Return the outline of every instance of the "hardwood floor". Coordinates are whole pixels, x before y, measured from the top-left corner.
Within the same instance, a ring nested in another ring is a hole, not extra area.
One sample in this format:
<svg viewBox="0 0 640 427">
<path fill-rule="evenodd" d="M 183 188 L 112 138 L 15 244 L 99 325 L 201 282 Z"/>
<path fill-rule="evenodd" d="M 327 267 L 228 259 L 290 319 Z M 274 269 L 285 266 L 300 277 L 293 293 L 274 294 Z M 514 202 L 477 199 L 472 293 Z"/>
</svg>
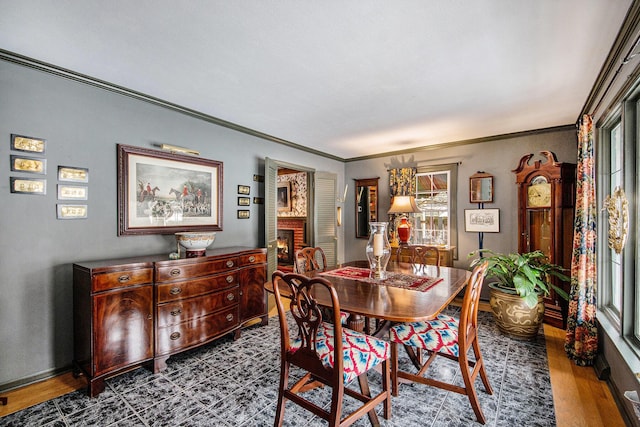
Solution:
<svg viewBox="0 0 640 427">
<path fill-rule="evenodd" d="M 545 325 L 544 330 L 557 424 L 562 427 L 569 426 L 605 426 L 610 427 L 625 426 L 623 419 L 606 383 L 597 379 L 592 367 L 578 367 L 566 357 L 564 350 L 564 330 Z M 65 394 L 85 386 L 84 378 L 74 378 L 70 372 L 44 381 L 0 394 L 1 397 L 8 397 L 8 405 L 0 405 L 0 417 L 16 412 L 22 409 Z"/>
</svg>

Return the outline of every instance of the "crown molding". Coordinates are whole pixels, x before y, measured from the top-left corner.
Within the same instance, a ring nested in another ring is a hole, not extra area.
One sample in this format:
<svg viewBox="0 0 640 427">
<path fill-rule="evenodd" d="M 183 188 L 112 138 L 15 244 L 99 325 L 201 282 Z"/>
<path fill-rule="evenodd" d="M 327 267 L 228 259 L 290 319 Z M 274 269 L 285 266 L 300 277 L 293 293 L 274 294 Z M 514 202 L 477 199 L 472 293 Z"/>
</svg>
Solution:
<svg viewBox="0 0 640 427">
<path fill-rule="evenodd" d="M 310 148 L 234 123 L 185 107 L 118 85 L 83 74 L 5 50 L 0 49 L 0 59 L 9 62 L 88 85 L 162 107 L 195 118 L 245 134 L 316 155 L 335 160 L 345 162 L 343 158 Z"/>
</svg>

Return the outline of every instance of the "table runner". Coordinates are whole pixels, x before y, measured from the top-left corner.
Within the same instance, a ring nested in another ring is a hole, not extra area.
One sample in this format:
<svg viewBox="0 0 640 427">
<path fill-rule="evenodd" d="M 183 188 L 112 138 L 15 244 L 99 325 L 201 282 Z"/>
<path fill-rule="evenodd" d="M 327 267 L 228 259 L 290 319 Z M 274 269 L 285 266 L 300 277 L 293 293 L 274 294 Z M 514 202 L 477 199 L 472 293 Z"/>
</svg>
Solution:
<svg viewBox="0 0 640 427">
<path fill-rule="evenodd" d="M 433 286 L 441 282 L 442 278 L 424 276 L 422 277 L 401 273 L 391 272 L 387 272 L 387 279 L 375 279 L 370 277 L 370 269 L 355 267 L 343 267 L 335 270 L 331 270 L 326 272 L 320 273 L 322 275 L 346 278 L 365 282 L 397 287 L 411 290 L 426 291 Z"/>
</svg>

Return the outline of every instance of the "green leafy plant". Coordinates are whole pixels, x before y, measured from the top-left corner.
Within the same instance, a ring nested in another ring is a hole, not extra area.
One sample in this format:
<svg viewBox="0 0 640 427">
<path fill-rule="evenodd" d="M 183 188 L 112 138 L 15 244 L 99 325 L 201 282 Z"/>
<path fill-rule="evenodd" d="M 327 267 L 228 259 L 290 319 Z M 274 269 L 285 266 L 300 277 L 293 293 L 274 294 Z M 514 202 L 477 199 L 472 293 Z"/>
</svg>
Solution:
<svg viewBox="0 0 640 427">
<path fill-rule="evenodd" d="M 475 258 L 471 264 L 472 268 L 481 262 L 488 261 L 487 277 L 497 279 L 496 287 L 517 293 L 529 307 L 533 308 L 538 302 L 538 295 L 549 295 L 551 288 L 563 299 L 568 300 L 568 294 L 562 289 L 551 282 L 551 276 L 556 277 L 563 281 L 567 281 L 571 279 L 562 272 L 567 270 L 558 265 L 549 263 L 546 255 L 539 250 L 531 252 L 503 254 L 494 252 L 488 249 L 471 252 L 469 258 L 481 253 L 483 258 Z"/>
</svg>

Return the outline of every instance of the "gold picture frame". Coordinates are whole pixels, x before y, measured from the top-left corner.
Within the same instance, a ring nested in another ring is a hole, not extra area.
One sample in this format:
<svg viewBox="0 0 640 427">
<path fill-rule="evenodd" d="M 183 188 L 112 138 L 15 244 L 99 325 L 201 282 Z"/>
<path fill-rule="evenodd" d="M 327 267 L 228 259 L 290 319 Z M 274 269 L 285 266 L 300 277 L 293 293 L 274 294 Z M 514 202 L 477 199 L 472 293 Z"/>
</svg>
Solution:
<svg viewBox="0 0 640 427">
<path fill-rule="evenodd" d="M 58 184 L 57 189 L 57 198 L 60 200 L 88 200 L 88 187 L 84 186 L 68 185 Z"/>
<path fill-rule="evenodd" d="M 21 135 L 15 134 L 11 134 L 11 150 L 28 152 L 32 153 L 45 154 L 46 148 L 46 140 L 41 138 L 32 137 Z"/>
<path fill-rule="evenodd" d="M 35 174 L 46 174 L 46 159 L 15 155 L 10 155 L 11 167 L 11 171 L 23 172 Z"/>
<path fill-rule="evenodd" d="M 250 206 L 250 203 L 251 201 L 249 197 L 239 197 L 238 196 L 237 201 L 238 206 Z"/>
<path fill-rule="evenodd" d="M 88 182 L 89 178 L 89 172 L 87 168 L 72 167 L 66 166 L 58 166 L 58 181 L 69 182 L 77 182 L 84 183 Z"/>
<path fill-rule="evenodd" d="M 244 185 L 239 185 L 238 184 L 237 189 L 238 194 L 247 195 L 251 194 L 250 193 L 250 186 Z"/>
<path fill-rule="evenodd" d="M 240 219 L 249 219 L 250 217 L 250 211 L 248 210 L 238 210 L 237 213 L 237 218 Z"/>
<path fill-rule="evenodd" d="M 56 204 L 57 219 L 71 220 L 72 219 L 86 219 L 88 216 L 88 205 L 84 204 Z"/>
<path fill-rule="evenodd" d="M 41 195 L 46 195 L 46 186 L 47 182 L 46 179 L 32 178 L 10 177 L 10 193 L 22 194 Z"/>
</svg>

